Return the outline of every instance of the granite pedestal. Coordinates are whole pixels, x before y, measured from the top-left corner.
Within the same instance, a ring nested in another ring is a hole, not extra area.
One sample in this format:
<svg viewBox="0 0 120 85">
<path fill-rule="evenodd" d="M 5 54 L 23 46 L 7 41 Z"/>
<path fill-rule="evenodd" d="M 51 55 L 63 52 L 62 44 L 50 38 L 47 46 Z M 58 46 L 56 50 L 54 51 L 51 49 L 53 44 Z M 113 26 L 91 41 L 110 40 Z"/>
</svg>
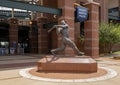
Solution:
<svg viewBox="0 0 120 85">
<path fill-rule="evenodd" d="M 86 73 L 97 72 L 97 62 L 93 59 L 88 56 L 66 56 L 68 57 L 64 56 L 55 56 L 55 57 L 51 55 L 47 55 L 45 56 L 37 62 L 38 71 L 51 72 L 82 72 Z"/>
</svg>

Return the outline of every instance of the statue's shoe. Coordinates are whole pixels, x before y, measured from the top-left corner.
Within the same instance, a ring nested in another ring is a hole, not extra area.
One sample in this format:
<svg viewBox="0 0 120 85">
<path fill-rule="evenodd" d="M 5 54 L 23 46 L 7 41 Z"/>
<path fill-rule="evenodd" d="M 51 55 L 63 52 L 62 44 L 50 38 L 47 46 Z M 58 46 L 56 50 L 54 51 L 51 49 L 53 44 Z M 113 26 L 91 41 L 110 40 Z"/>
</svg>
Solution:
<svg viewBox="0 0 120 85">
<path fill-rule="evenodd" d="M 82 52 L 78 52 L 80 53 L 77 55 L 82 56 L 86 53 Z"/>
</svg>

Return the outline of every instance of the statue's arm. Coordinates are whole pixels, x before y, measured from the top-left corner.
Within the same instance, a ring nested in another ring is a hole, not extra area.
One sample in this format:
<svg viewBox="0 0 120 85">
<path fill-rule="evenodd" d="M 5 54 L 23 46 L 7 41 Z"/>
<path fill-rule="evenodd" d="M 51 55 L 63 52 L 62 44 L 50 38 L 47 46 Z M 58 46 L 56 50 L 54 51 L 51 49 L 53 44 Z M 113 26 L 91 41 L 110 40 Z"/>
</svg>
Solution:
<svg viewBox="0 0 120 85">
<path fill-rule="evenodd" d="M 70 27 L 66 24 L 64 25 L 55 25 L 50 29 L 47 31 L 50 32 L 54 29 L 57 28 L 63 28 Z"/>
<path fill-rule="evenodd" d="M 64 28 L 69 26 L 66 24 L 64 25 L 56 25 L 57 29 L 59 27 Z"/>
<path fill-rule="evenodd" d="M 55 25 L 50 29 L 47 31 L 50 32 L 57 27 Z"/>
</svg>

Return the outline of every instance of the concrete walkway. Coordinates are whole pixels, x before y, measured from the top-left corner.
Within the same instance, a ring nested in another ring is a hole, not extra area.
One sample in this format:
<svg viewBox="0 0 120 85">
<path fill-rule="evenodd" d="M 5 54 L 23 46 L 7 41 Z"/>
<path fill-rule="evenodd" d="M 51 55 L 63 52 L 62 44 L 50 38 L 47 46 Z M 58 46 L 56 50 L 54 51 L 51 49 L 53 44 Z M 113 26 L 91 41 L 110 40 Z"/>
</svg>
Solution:
<svg viewBox="0 0 120 85">
<path fill-rule="evenodd" d="M 38 55 L 29 54 L 25 55 L 10 55 L 4 56 L 0 56 L 0 69 L 3 68 L 11 68 L 16 67 L 29 66 L 35 66 L 37 61 L 41 58 L 41 55 Z"/>
<path fill-rule="evenodd" d="M 49 82 L 34 80 L 29 79 L 21 77 L 19 74 L 19 72 L 22 68 L 23 69 L 27 67 L 21 67 L 17 68 L 19 67 L 9 68 L 0 68 L 0 85 L 120 85 L 120 60 L 113 60 L 111 55 L 110 58 L 108 55 L 107 57 L 103 57 L 96 59 L 98 63 L 99 66 L 106 67 L 113 69 L 118 72 L 118 75 L 115 77 L 114 78 L 102 81 L 91 82 L 87 83 L 59 83 L 61 82 L 57 83 L 53 82 Z M 28 61 L 32 59 L 31 58 L 34 60 L 32 61 L 36 61 L 40 58 L 35 56 L 33 57 L 30 56 L 32 55 L 27 55 L 26 57 Z M 0 58 L 1 62 L 3 59 L 1 57 L 3 56 L 0 56 Z M 23 56 L 19 56 L 19 59 L 23 58 Z M 8 55 L 7 59 L 11 59 Z M 14 60 L 15 63 L 17 60 Z M 4 58 L 5 60 L 5 57 Z M 34 59 L 35 57 L 35 60 Z"/>
</svg>

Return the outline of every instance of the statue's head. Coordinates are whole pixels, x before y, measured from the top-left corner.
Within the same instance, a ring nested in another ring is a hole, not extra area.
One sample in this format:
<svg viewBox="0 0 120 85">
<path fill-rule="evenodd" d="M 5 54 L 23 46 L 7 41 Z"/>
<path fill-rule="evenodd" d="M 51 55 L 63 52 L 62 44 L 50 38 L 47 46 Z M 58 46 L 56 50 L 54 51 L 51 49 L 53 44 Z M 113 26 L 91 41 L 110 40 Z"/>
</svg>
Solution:
<svg viewBox="0 0 120 85">
<path fill-rule="evenodd" d="M 86 0 L 91 3 L 92 2 L 94 1 L 92 0 Z"/>
<path fill-rule="evenodd" d="M 61 20 L 61 24 L 65 24 L 67 23 L 63 20 Z"/>
</svg>

